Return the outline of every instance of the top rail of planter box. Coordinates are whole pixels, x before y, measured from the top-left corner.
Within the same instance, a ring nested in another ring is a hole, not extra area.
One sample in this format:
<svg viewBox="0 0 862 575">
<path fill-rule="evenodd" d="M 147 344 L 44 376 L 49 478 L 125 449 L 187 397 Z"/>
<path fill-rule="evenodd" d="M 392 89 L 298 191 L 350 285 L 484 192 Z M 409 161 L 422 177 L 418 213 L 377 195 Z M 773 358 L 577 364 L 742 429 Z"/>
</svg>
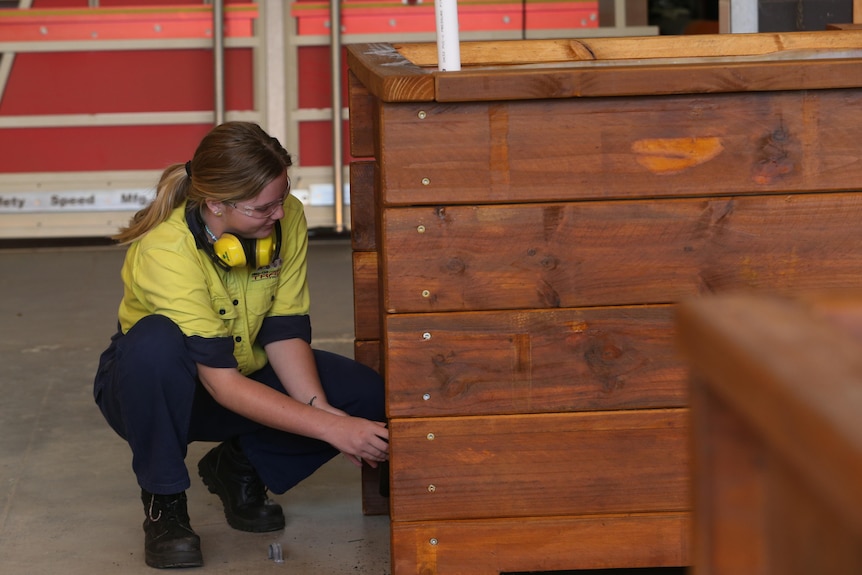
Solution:
<svg viewBox="0 0 862 575">
<path fill-rule="evenodd" d="M 862 87 L 862 30 L 830 30 L 819 32 L 805 32 L 611 38 L 461 42 L 461 71 L 441 72 L 437 70 L 437 48 L 435 43 L 373 43 L 348 45 L 348 62 L 352 71 L 372 94 L 384 102 L 450 102 L 705 93 L 844 88 Z"/>
</svg>

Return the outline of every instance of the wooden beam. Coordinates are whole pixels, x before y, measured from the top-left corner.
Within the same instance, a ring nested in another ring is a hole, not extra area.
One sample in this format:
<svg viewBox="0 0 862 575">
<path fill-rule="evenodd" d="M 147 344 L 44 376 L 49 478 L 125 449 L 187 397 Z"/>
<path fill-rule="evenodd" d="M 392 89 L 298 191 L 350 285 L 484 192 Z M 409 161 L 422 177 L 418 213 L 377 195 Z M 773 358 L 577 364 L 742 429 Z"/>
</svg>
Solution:
<svg viewBox="0 0 862 575">
<path fill-rule="evenodd" d="M 490 66 L 561 63 L 614 60 L 642 60 L 684 57 L 688 59 L 705 58 L 765 56 L 774 55 L 788 56 L 793 54 L 813 56 L 831 51 L 858 49 L 862 42 L 862 31 L 836 31 L 834 35 L 821 32 L 796 32 L 761 34 L 715 34 L 680 36 L 669 42 L 663 37 L 558 39 L 546 40 L 461 42 L 462 66 Z M 436 43 L 401 44 L 395 42 L 394 47 L 400 55 L 415 66 L 437 68 Z"/>
</svg>

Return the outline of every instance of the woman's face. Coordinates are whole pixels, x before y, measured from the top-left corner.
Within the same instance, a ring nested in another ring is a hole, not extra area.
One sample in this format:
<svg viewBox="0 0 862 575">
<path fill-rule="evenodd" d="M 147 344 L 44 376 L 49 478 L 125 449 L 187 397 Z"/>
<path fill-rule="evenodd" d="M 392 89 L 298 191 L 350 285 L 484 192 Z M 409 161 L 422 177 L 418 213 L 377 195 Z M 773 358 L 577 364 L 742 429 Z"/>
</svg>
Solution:
<svg viewBox="0 0 862 575">
<path fill-rule="evenodd" d="M 266 185 L 254 199 L 237 202 L 224 202 L 226 221 L 226 230 L 237 234 L 243 237 L 259 239 L 269 236 L 277 222 L 284 216 L 283 204 L 289 191 L 289 182 L 286 171 Z"/>
</svg>

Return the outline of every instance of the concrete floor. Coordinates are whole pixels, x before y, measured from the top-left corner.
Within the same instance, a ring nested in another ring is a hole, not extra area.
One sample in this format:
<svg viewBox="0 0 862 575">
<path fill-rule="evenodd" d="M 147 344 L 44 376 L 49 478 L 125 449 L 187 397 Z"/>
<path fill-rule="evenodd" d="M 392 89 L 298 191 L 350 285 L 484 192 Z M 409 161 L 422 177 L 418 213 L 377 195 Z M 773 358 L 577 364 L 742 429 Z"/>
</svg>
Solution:
<svg viewBox="0 0 862 575">
<path fill-rule="evenodd" d="M 143 511 L 126 444 L 105 423 L 92 398 L 92 380 L 98 358 L 116 327 L 116 311 L 121 295 L 120 269 L 124 248 L 108 247 L 0 249 L 0 492 L 0 574 L 47 575 L 153 574 L 158 572 L 143 564 Z M 389 574 L 389 522 L 387 516 L 362 516 L 359 471 L 340 456 L 309 479 L 277 499 L 284 506 L 288 524 L 283 532 L 256 534 L 235 531 L 226 525 L 220 501 L 197 481 L 196 462 L 213 444 L 192 444 L 188 457 L 194 482 L 188 493 L 191 523 L 202 539 L 205 566 L 188 572 L 213 574 L 285 573 L 295 575 Z M 309 276 L 312 292 L 314 346 L 352 357 L 353 331 L 351 248 L 346 240 L 313 240 L 310 247 Z M 614 571 L 576 572 L 582 575 L 683 575 L 684 569 L 634 569 Z M 280 564 L 269 560 L 270 545 L 280 543 L 286 560 Z"/>
<path fill-rule="evenodd" d="M 121 295 L 119 272 L 124 250 L 116 247 L 0 249 L 0 472 L 0 574 L 128 575 L 157 573 L 143 564 L 143 507 L 131 468 L 129 447 L 106 425 L 92 398 L 92 380 L 98 357 L 116 327 L 116 311 Z M 251 535 L 227 527 L 219 500 L 208 492 L 196 478 L 195 463 L 213 444 L 192 444 L 188 458 L 194 481 L 188 493 L 191 523 L 202 539 L 205 566 L 190 573 L 389 574 L 388 517 L 361 515 L 360 472 L 340 456 L 295 489 L 275 498 L 284 506 L 288 524 L 283 532 Z M 314 346 L 351 356 L 353 335 L 350 243 L 343 240 L 315 240 L 311 246 L 309 275 L 313 296 Z M 280 565 L 267 558 L 272 543 L 281 543 L 285 560 Z"/>
</svg>

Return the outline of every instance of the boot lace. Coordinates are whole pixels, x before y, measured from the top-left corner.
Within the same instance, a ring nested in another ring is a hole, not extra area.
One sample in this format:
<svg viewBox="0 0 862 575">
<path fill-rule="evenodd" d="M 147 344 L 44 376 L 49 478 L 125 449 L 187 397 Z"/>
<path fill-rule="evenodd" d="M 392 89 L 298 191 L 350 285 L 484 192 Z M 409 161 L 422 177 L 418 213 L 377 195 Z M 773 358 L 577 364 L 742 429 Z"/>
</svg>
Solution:
<svg viewBox="0 0 862 575">
<path fill-rule="evenodd" d="M 188 522 L 188 515 L 185 506 L 185 499 L 182 494 L 173 496 L 159 496 L 151 494 L 147 510 L 147 517 L 152 522 L 158 522 L 163 517 L 167 520 L 173 520 L 181 523 Z M 158 514 L 153 514 L 155 510 Z"/>
</svg>

